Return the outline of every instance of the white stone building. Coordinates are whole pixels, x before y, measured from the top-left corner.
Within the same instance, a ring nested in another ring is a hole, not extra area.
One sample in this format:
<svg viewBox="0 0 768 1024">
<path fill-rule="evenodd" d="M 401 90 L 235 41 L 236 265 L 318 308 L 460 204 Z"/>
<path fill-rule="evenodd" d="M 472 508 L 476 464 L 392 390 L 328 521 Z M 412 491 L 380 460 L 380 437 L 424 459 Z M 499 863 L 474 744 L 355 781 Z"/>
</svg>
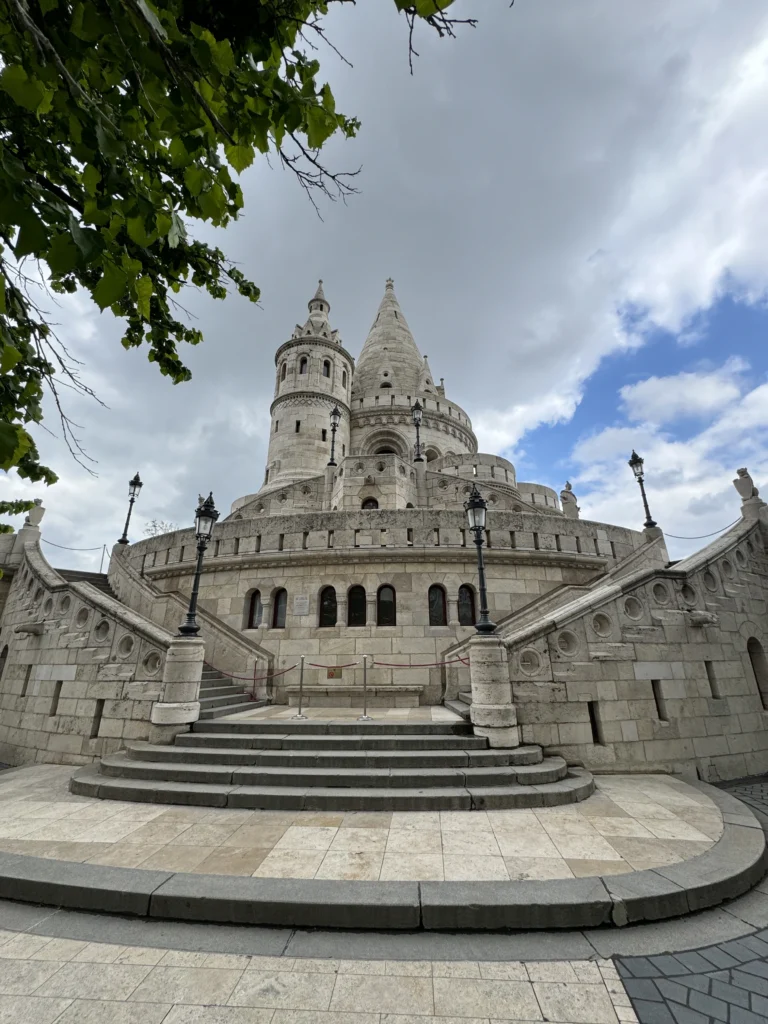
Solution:
<svg viewBox="0 0 768 1024">
<path fill-rule="evenodd" d="M 478 450 L 470 419 L 421 356 L 390 282 L 357 361 L 333 329 L 322 283 L 309 304 L 309 316 L 277 350 L 269 449 L 262 485 L 234 501 L 230 514 L 217 523 L 199 587 L 205 661 L 263 700 L 295 704 L 302 656 L 304 699 L 309 705 L 358 706 L 365 668 L 371 707 L 458 706 L 471 689 L 469 656 L 478 606 L 476 554 L 463 506 L 475 483 L 488 502 L 485 555 L 490 617 L 498 626 L 499 662 L 522 740 L 599 771 L 696 770 L 704 778 L 732 777 L 768 770 L 768 604 L 765 508 L 747 476 L 736 481 L 744 504 L 742 521 L 695 556 L 670 564 L 661 529 L 638 531 L 581 519 L 573 492 L 518 481 L 512 463 Z M 16 537 L 0 538 L 7 596 L 0 631 L 0 760 L 18 763 L 34 760 L 91 761 L 159 728 L 184 725 L 199 714 L 198 692 L 168 654 L 191 587 L 195 564 L 194 531 L 182 530 L 115 549 L 106 582 L 53 570 L 39 552 L 39 527 L 32 521 Z M 503 727 L 499 711 L 481 713 L 475 694 L 474 728 Z M 420 438 L 424 461 L 416 461 L 412 406 L 423 406 Z M 332 461 L 331 411 L 341 413 Z M 157 707 L 189 708 L 162 716 Z"/>
</svg>

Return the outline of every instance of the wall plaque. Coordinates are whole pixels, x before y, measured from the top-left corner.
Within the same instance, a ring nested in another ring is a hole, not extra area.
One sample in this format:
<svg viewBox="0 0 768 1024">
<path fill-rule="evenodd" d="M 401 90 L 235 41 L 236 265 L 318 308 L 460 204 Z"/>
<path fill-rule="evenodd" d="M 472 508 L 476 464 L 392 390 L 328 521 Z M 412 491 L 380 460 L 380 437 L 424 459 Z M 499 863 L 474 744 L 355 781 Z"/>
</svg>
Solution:
<svg viewBox="0 0 768 1024">
<path fill-rule="evenodd" d="M 293 605 L 293 614 L 297 616 L 308 615 L 309 613 L 309 595 L 295 595 Z"/>
<path fill-rule="evenodd" d="M 327 679 L 338 679 L 342 678 L 342 669 L 339 667 L 329 667 L 327 670 Z"/>
</svg>

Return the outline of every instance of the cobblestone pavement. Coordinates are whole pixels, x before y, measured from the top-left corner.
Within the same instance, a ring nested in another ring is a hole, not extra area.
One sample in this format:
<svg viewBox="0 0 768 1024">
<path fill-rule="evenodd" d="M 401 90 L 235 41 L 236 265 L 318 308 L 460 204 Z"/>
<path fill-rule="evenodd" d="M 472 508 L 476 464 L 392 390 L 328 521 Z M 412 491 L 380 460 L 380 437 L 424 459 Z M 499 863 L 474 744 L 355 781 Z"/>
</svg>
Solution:
<svg viewBox="0 0 768 1024">
<path fill-rule="evenodd" d="M 712 1024 L 717 1021 L 732 1024 L 765 1024 L 768 1020 L 768 929 L 739 939 L 686 952 L 643 957 L 616 957 L 616 964 L 640 1024 Z M 768 776 L 734 781 L 724 787 L 748 805 L 756 813 L 768 833 Z M 757 915 L 754 924 L 768 923 L 759 916 L 765 915 L 768 902 L 768 884 L 764 881 L 753 891 Z"/>
</svg>

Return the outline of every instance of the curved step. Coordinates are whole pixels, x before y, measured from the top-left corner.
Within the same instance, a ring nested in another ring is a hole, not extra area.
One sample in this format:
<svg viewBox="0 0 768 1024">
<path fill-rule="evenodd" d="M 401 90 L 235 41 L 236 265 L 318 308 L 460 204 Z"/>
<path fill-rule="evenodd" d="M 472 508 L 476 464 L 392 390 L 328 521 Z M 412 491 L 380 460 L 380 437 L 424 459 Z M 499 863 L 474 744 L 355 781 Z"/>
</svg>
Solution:
<svg viewBox="0 0 768 1024">
<path fill-rule="evenodd" d="M 267 700 L 246 701 L 248 702 L 234 704 L 229 706 L 224 706 L 205 709 L 201 707 L 200 716 L 200 721 L 205 720 L 225 717 L 225 716 L 246 711 L 250 711 L 267 705 Z"/>
<path fill-rule="evenodd" d="M 540 747 L 521 747 L 510 749 L 412 751 L 313 750 L 292 751 L 163 745 L 157 745 L 136 741 L 127 744 L 126 753 L 130 759 L 148 761 L 196 764 L 283 765 L 296 768 L 327 767 L 359 768 L 364 767 L 389 768 L 420 768 L 485 767 L 495 765 L 536 765 L 542 763 L 543 755 Z"/>
<path fill-rule="evenodd" d="M 268 749 L 304 749 L 375 750 L 487 749 L 487 743 L 484 737 L 462 736 L 380 734 L 366 735 L 333 735 L 261 734 L 236 734 L 220 733 L 215 736 L 216 744 L 225 747 L 246 747 Z M 176 736 L 176 745 L 197 747 L 210 745 L 210 734 L 194 732 Z"/>
<path fill-rule="evenodd" d="M 493 766 L 489 767 L 397 769 L 383 768 L 330 768 L 242 767 L 227 765 L 205 765 L 173 764 L 133 760 L 121 753 L 104 757 L 101 761 L 101 773 L 111 777 L 177 782 L 208 783 L 237 786 L 298 787 L 339 789 L 364 788 L 377 789 L 381 788 L 438 789 L 449 787 L 505 787 L 511 785 L 538 785 L 556 782 L 566 775 L 566 763 L 561 757 L 548 758 L 537 766 Z"/>
<path fill-rule="evenodd" d="M 265 720 L 259 719 L 223 723 L 195 722 L 191 730 L 196 733 L 264 734 L 272 733 L 306 735 L 315 734 L 338 735 L 348 734 L 357 735 L 371 735 L 384 734 L 445 736 L 456 735 L 469 736 L 473 735 L 471 726 L 460 720 L 445 722 L 393 722 L 389 720 L 373 720 L 368 722 L 346 719 L 327 720 L 319 719 L 296 720 L 290 717 L 282 719 Z"/>
<path fill-rule="evenodd" d="M 576 769 L 559 781 L 538 786 L 470 787 L 447 787 L 436 789 L 351 788 L 347 789 L 255 786 L 231 786 L 218 784 L 161 782 L 135 779 L 114 778 L 100 774 L 97 767 L 89 765 L 75 773 L 70 784 L 71 793 L 99 798 L 145 802 L 254 809 L 272 809 L 344 811 L 359 810 L 470 810 L 474 808 L 518 808 L 561 805 L 586 799 L 594 789 L 594 781 L 587 771 Z"/>
</svg>

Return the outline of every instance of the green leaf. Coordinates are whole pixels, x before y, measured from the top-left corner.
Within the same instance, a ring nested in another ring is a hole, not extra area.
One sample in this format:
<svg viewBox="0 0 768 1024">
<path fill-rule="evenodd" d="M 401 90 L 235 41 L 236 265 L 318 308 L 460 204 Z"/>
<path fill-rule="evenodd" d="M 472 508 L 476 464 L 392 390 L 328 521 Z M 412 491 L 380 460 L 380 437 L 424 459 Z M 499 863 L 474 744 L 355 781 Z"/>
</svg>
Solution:
<svg viewBox="0 0 768 1024">
<path fill-rule="evenodd" d="M 308 108 L 306 113 L 307 119 L 307 137 L 309 144 L 312 149 L 319 149 L 330 136 L 333 133 L 334 127 L 333 123 L 323 108 L 317 105 L 313 105 Z"/>
<path fill-rule="evenodd" d="M 20 425 L 6 422 L 0 422 L 0 469 L 7 471 L 17 464 L 24 455 L 32 446 L 32 438 Z"/>
<path fill-rule="evenodd" d="M 7 373 L 23 358 L 21 353 L 11 345 L 5 344 L 0 352 L 0 373 Z"/>
<path fill-rule="evenodd" d="M 151 278 L 145 275 L 137 280 L 134 287 L 136 295 L 137 307 L 141 315 L 148 321 L 150 320 L 150 302 L 153 292 L 153 284 Z"/>
<path fill-rule="evenodd" d="M 5 281 L 4 277 L 0 274 L 0 314 L 6 313 L 6 304 L 5 285 Z"/>
<path fill-rule="evenodd" d="M 43 16 L 58 7 L 58 0 L 38 0 Z"/>
<path fill-rule="evenodd" d="M 128 281 L 128 275 L 119 267 L 111 263 L 106 266 L 103 274 L 93 291 L 93 299 L 102 310 L 118 301 L 124 295 Z"/>
<path fill-rule="evenodd" d="M 143 217 L 136 217 L 127 218 L 126 227 L 129 237 L 137 244 L 145 248 L 152 244 L 156 237 L 156 233 L 147 233 Z"/>
<path fill-rule="evenodd" d="M 172 215 L 172 222 L 167 237 L 168 244 L 171 248 L 175 248 L 179 242 L 186 240 L 186 229 L 183 222 L 175 210 Z"/>
<path fill-rule="evenodd" d="M 54 239 L 46 256 L 46 262 L 53 273 L 57 275 L 64 275 L 75 269 L 80 261 L 81 255 L 70 234 L 59 234 Z"/>
<path fill-rule="evenodd" d="M 240 173 L 252 164 L 254 159 L 254 152 L 252 147 L 248 145 L 230 145 L 225 147 L 225 154 L 230 165 L 239 173 Z"/>
<path fill-rule="evenodd" d="M 38 254 L 48 246 L 48 233 L 45 226 L 32 210 L 22 211 L 20 230 L 14 249 L 15 255 L 19 258 L 32 254 Z"/>
<path fill-rule="evenodd" d="M 190 193 L 194 196 L 200 195 L 208 179 L 208 172 L 201 166 L 195 164 L 187 167 L 184 171 L 184 181 Z"/>
<path fill-rule="evenodd" d="M 18 105 L 35 112 L 45 102 L 48 91 L 41 81 L 30 79 L 25 69 L 19 64 L 10 64 L 5 67 L 0 75 L 0 89 L 4 90 L 14 101 Z"/>
<path fill-rule="evenodd" d="M 98 184 L 102 177 L 101 172 L 94 165 L 90 164 L 85 169 L 82 176 L 83 184 L 87 192 L 92 196 L 96 195 L 98 188 Z"/>
</svg>

